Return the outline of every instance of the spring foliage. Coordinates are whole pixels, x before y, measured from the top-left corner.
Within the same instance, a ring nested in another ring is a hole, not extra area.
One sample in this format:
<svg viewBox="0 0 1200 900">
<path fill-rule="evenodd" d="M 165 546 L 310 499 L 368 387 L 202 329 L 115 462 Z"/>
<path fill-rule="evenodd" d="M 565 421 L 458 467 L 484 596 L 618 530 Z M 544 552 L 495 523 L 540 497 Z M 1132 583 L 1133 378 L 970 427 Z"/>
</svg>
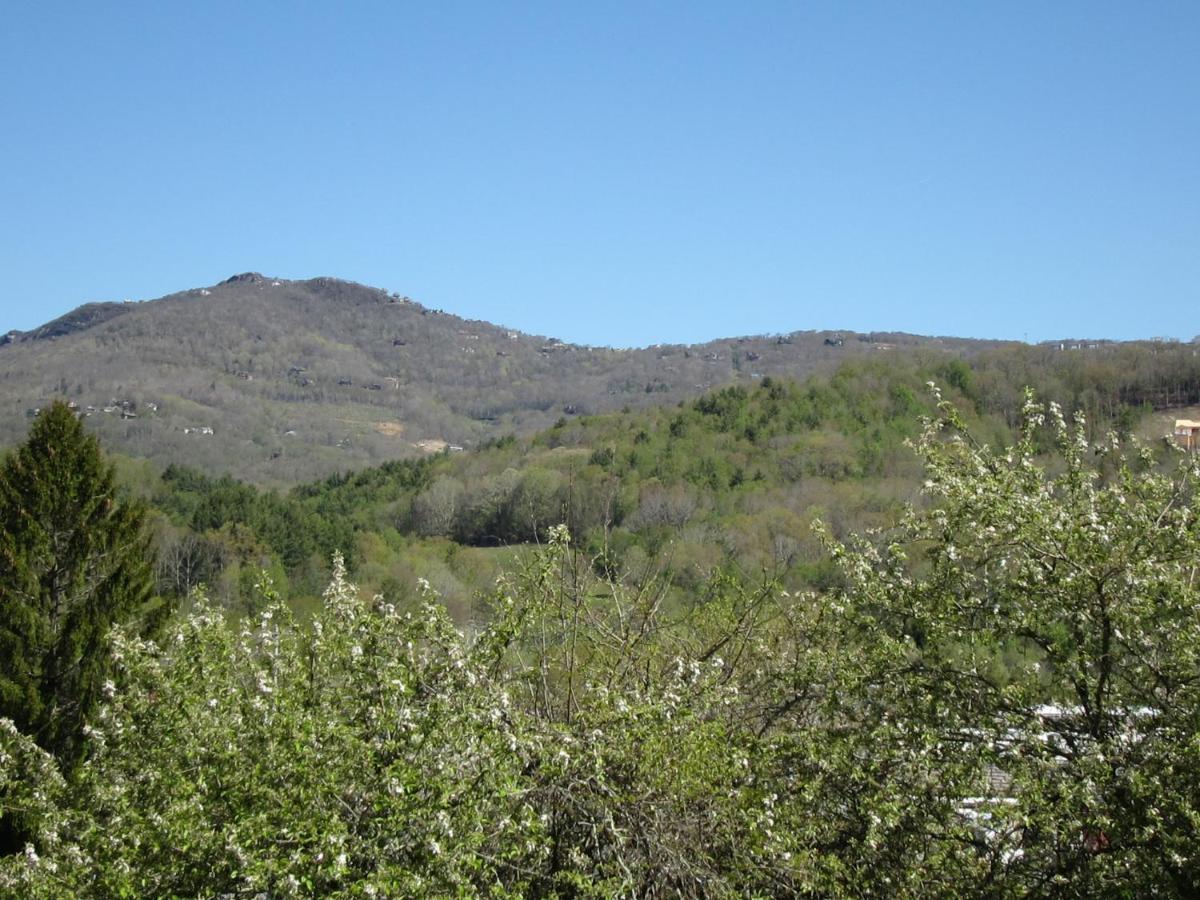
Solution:
<svg viewBox="0 0 1200 900">
<path fill-rule="evenodd" d="M 89 730 L 89 757 L 69 785 L 28 737 L 0 722 L 0 803 L 21 810 L 36 832 L 25 853 L 0 862 L 0 890 L 25 896 L 100 895 L 441 896 L 1190 896 L 1199 878 L 1191 839 L 1200 823 L 1195 562 L 1200 540 L 1191 494 L 1198 471 L 1189 459 L 1169 475 L 1111 441 L 1092 447 L 1053 410 L 1048 417 L 1030 402 L 1021 442 L 1000 452 L 973 443 L 948 405 L 916 441 L 936 504 L 911 514 L 893 531 L 830 547 L 846 578 L 844 592 L 798 596 L 716 580 L 687 608 L 665 603 L 663 587 L 603 581 L 561 528 L 488 598 L 486 624 L 457 629 L 431 592 L 414 614 L 359 597 L 338 563 L 321 612 L 301 627 L 278 602 L 256 619 L 233 624 L 203 602 L 155 643 L 118 628 L 110 644 L 115 673 Z"/>
</svg>

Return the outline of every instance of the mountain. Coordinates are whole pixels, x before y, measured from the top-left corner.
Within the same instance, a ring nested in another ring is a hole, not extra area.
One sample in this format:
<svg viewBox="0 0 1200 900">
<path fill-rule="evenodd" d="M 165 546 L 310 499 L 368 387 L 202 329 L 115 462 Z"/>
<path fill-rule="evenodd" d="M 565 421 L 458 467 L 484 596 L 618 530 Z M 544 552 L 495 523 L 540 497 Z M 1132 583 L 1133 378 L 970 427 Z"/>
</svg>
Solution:
<svg viewBox="0 0 1200 900">
<path fill-rule="evenodd" d="M 958 356 L 998 343 L 894 334 L 810 332 L 731 338 L 694 346 L 664 345 L 635 349 L 581 346 L 452 315 L 387 291 L 333 278 L 289 281 L 247 272 L 210 287 L 192 289 L 147 302 L 91 303 L 30 332 L 10 332 L 0 346 L 0 444 L 13 444 L 26 430 L 25 418 L 57 396 L 72 401 L 109 448 L 159 462 L 184 462 L 210 472 L 228 472 L 262 484 L 288 484 L 379 462 L 471 445 L 508 433 L 531 433 L 565 417 L 679 402 L 732 382 L 829 371 L 849 357 L 923 347 Z"/>
</svg>

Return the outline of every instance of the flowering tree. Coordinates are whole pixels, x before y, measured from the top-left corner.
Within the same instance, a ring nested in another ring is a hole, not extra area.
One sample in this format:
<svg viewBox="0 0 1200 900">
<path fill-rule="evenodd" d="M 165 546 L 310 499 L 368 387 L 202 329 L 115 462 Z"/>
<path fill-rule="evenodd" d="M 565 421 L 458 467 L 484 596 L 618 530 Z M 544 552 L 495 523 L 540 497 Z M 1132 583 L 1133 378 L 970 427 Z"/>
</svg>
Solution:
<svg viewBox="0 0 1200 900">
<path fill-rule="evenodd" d="M 967 800 L 962 812 L 977 823 L 980 858 L 990 861 L 984 881 L 1020 893 L 1099 895 L 1195 894 L 1200 877 L 1194 837 L 1200 817 L 1200 600 L 1195 579 L 1200 559 L 1200 519 L 1193 503 L 1199 469 L 1193 457 L 1180 458 L 1173 472 L 1162 471 L 1148 451 L 1126 452 L 1115 437 L 1089 445 L 1082 420 L 1070 426 L 1054 403 L 1046 410 L 1028 397 L 1021 437 L 1008 451 L 975 446 L 954 409 L 945 402 L 917 445 L 929 472 L 924 489 L 937 503 L 930 511 L 912 512 L 883 548 L 867 540 L 833 550 L 849 577 L 853 625 L 877 639 L 873 673 L 897 721 L 926 728 L 970 764 L 951 789 Z M 1038 454 L 1049 443 L 1054 454 Z"/>
<path fill-rule="evenodd" d="M 1198 470 L 1190 458 L 1166 474 L 1145 453 L 1124 454 L 1113 440 L 1094 448 L 1051 407 L 1049 418 L 1030 401 L 1021 438 L 1007 451 L 975 446 L 947 405 L 916 445 L 928 468 L 929 507 L 912 511 L 894 531 L 830 547 L 847 578 L 844 592 L 790 598 L 768 583 L 755 590 L 719 578 L 691 605 L 672 607 L 652 582 L 634 589 L 597 577 L 560 526 L 520 572 L 497 583 L 487 623 L 465 633 L 454 627 L 430 591 L 414 615 L 359 598 L 338 564 L 322 609 L 310 623 L 296 623 L 277 602 L 256 620 L 233 624 L 202 604 L 155 643 L 120 630 L 112 638 L 114 673 L 88 733 L 88 760 L 69 783 L 30 738 L 0 721 L 0 807 L 18 813 L 34 835 L 23 855 L 0 860 L 0 893 L 34 897 L 74 895 L 700 897 L 1193 896 L 1198 876 L 1192 844 L 1200 807 L 1200 639 L 1193 574 L 1200 538 L 1191 496 Z"/>
</svg>

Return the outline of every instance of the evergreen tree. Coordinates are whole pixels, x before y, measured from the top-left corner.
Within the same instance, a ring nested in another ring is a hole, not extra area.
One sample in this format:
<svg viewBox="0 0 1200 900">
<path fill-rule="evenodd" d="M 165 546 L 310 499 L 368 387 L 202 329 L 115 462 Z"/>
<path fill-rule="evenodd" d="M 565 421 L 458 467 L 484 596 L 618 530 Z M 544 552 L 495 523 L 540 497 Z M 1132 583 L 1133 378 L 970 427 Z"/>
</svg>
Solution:
<svg viewBox="0 0 1200 900">
<path fill-rule="evenodd" d="M 153 583 L 153 560 L 144 526 L 145 512 L 140 504 L 116 498 L 114 467 L 103 459 L 97 439 L 86 433 L 73 412 L 62 402 L 55 403 L 35 420 L 26 441 L 0 462 L 0 713 L 69 769 L 79 757 L 83 725 L 100 697 L 109 668 L 104 642 L 110 626 L 141 614 L 150 599 Z"/>
</svg>

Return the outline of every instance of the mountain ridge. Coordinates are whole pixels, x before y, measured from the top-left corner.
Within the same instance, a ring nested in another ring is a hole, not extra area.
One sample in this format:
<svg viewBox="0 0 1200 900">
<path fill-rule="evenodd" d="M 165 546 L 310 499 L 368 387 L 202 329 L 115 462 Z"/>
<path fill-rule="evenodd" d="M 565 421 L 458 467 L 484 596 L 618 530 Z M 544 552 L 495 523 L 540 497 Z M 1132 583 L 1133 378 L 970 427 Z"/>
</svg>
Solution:
<svg viewBox="0 0 1200 900">
<path fill-rule="evenodd" d="M 58 396 L 72 401 L 109 447 L 158 462 L 181 461 L 213 473 L 228 472 L 264 484 L 284 484 L 449 447 L 466 447 L 509 432 L 530 433 L 564 417 L 680 402 L 726 384 L 770 375 L 795 378 L 832 369 L 848 356 L 915 349 L 957 356 L 1006 342 L 828 331 L 731 337 L 695 345 L 663 344 L 624 349 L 575 344 L 433 309 L 398 293 L 329 276 L 290 281 L 245 271 L 209 287 L 191 288 L 142 302 L 86 304 L 40 327 L 11 337 L 0 349 L 0 443 L 13 444 L 24 432 L 24 416 Z"/>
<path fill-rule="evenodd" d="M 693 343 L 662 341 L 641 345 L 617 345 L 570 341 L 539 332 L 525 330 L 428 307 L 408 296 L 379 287 L 334 276 L 316 276 L 296 280 L 267 276 L 255 271 L 246 271 L 207 286 L 189 288 L 154 298 L 115 300 L 89 300 L 39 326 L 28 330 L 12 329 L 0 336 L 0 344 L 57 338 L 81 330 L 142 306 L 182 297 L 207 296 L 214 289 L 241 284 L 282 286 L 287 285 L 340 285 L 383 294 L 395 301 L 406 303 L 435 314 L 452 316 L 468 323 L 485 323 L 506 331 L 516 331 L 527 336 L 583 348 L 619 350 L 648 350 L 674 346 L 700 347 L 708 344 L 753 338 L 776 338 L 805 334 L 879 338 L 880 342 L 889 339 L 926 342 L 955 342 L 990 345 L 1019 343 L 1015 340 L 941 335 L 927 335 L 901 331 L 885 331 L 857 332 L 851 329 L 799 329 L 789 332 L 766 332 L 719 336 Z M 1107 339 L 1068 337 L 1061 340 L 1097 343 L 1115 343 Z M 1049 344 L 1059 342 L 1058 338 L 1041 342 Z"/>
</svg>

